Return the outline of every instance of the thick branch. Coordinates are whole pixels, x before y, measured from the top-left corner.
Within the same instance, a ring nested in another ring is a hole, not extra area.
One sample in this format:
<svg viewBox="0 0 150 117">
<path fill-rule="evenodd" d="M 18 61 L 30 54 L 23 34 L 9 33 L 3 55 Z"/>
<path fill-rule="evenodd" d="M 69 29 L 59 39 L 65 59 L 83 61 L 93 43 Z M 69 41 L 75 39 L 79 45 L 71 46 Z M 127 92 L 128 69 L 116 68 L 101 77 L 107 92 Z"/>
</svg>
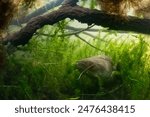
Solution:
<svg viewBox="0 0 150 117">
<path fill-rule="evenodd" d="M 36 31 L 38 29 L 42 27 L 47 24 L 52 25 L 66 18 L 75 19 L 82 23 L 86 23 L 90 25 L 94 23 L 94 24 L 104 26 L 102 27 L 107 27 L 110 29 L 116 30 L 131 31 L 146 34 L 150 34 L 150 19 L 140 19 L 133 17 L 128 17 L 128 19 L 127 21 L 123 20 L 117 20 L 117 16 L 107 14 L 98 10 L 92 10 L 78 6 L 74 6 L 74 7 L 65 5 L 59 9 L 48 14 L 42 16 L 38 16 L 30 20 L 25 27 L 20 30 L 20 31 L 13 34 L 7 37 L 6 38 L 4 42 L 5 43 L 10 42 L 15 46 L 19 45 L 23 45 L 27 44 L 30 39 Z"/>
</svg>

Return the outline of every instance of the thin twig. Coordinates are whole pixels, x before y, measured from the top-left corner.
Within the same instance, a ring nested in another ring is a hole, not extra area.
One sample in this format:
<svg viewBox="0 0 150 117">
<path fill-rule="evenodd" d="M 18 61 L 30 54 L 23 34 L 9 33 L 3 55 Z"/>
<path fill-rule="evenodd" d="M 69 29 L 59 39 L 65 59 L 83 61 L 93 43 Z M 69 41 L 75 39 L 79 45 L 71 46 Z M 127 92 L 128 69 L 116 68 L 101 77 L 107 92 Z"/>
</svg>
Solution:
<svg viewBox="0 0 150 117">
<path fill-rule="evenodd" d="M 59 37 L 63 37 L 61 36 L 65 37 L 63 36 L 69 36 L 78 34 L 89 29 L 93 27 L 95 25 L 92 25 L 88 26 L 88 27 L 78 31 L 76 31 L 72 33 L 65 34 L 61 35 L 57 35 Z M 56 35 L 53 35 L 42 33 L 37 32 L 34 34 L 39 34 L 45 36 L 47 36 L 50 37 L 48 36 L 52 37 Z"/>
<path fill-rule="evenodd" d="M 105 51 L 98 48 L 91 44 L 87 41 L 83 39 L 83 38 L 78 35 L 74 35 L 84 42 L 93 48 L 103 52 L 105 52 Z"/>
</svg>

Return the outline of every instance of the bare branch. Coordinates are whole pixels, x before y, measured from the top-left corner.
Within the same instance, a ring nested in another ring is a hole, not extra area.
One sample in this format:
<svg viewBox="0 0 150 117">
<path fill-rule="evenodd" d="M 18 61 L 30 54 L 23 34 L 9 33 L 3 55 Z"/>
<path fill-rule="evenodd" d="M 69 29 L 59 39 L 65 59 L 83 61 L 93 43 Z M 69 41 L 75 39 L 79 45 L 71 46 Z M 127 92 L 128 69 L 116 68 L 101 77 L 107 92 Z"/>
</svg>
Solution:
<svg viewBox="0 0 150 117">
<path fill-rule="evenodd" d="M 77 37 L 84 42 L 93 48 L 102 52 L 107 52 L 105 51 L 100 49 L 91 44 L 87 41 L 83 39 L 83 38 L 76 34 L 75 36 Z"/>
<path fill-rule="evenodd" d="M 28 42 L 36 31 L 38 29 L 39 29 L 45 25 L 52 25 L 58 22 L 67 18 L 69 18 L 73 20 L 75 19 L 82 23 L 86 23 L 89 25 L 93 24 L 100 25 L 104 27 L 108 27 L 108 29 L 114 30 L 131 31 L 146 34 L 150 34 L 150 19 L 141 19 L 134 17 L 128 17 L 128 20 L 117 20 L 117 16 L 113 15 L 107 14 L 98 10 L 93 10 L 86 8 L 81 7 L 79 6 L 75 6 L 65 5 L 59 9 L 48 14 L 42 16 L 38 16 L 34 18 L 33 18 L 28 22 L 26 26 L 19 31 L 11 35 L 6 37 L 4 41 L 5 44 L 9 42 L 15 46 L 20 45 L 24 45 L 28 43 Z"/>
</svg>

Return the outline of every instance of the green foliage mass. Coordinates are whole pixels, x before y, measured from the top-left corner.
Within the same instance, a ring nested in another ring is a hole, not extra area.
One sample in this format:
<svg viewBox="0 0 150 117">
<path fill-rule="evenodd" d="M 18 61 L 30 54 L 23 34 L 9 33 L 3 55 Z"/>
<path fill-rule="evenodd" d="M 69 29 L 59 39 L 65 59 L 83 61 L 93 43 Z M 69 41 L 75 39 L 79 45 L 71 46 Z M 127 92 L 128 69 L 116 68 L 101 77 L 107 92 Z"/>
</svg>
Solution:
<svg viewBox="0 0 150 117">
<path fill-rule="evenodd" d="M 7 66 L 1 74 L 0 79 L 0 99 L 150 99 L 150 75 L 149 50 L 149 46 L 142 36 L 140 34 L 136 37 L 132 36 L 128 39 L 123 40 L 117 39 L 118 37 L 116 32 L 111 32 L 103 34 L 99 33 L 95 40 L 89 41 L 89 43 L 100 49 L 96 49 L 90 46 L 78 38 L 74 36 L 65 36 L 64 26 L 66 25 L 66 22 L 62 22 L 52 27 L 46 26 L 35 34 L 28 45 L 18 47 L 15 52 L 7 56 Z M 113 85 L 109 88 L 107 86 L 100 89 L 98 83 L 95 79 L 85 75 L 85 73 L 79 80 L 80 73 L 75 66 L 77 60 L 88 57 L 105 54 L 111 57 L 114 63 L 117 67 L 118 71 L 112 74 L 118 79 L 118 81 L 122 80 L 122 82 L 115 82 L 110 85 Z"/>
</svg>

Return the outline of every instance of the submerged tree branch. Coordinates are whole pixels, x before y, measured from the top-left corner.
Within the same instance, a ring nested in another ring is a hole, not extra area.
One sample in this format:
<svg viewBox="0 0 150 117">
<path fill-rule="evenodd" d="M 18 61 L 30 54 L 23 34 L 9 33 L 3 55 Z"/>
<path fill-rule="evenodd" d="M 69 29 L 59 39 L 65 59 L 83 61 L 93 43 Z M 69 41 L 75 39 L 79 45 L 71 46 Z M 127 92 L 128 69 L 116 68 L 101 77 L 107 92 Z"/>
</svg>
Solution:
<svg viewBox="0 0 150 117">
<path fill-rule="evenodd" d="M 42 16 L 38 16 L 30 20 L 25 27 L 24 27 L 19 31 L 11 35 L 7 36 L 4 40 L 4 44 L 6 44 L 9 42 L 13 45 L 15 46 L 20 45 L 24 45 L 28 43 L 28 42 L 36 31 L 38 29 L 39 29 L 45 25 L 52 25 L 58 22 L 67 18 L 69 18 L 73 20 L 75 19 L 82 23 L 86 23 L 89 25 L 93 24 L 100 25 L 104 27 L 108 27 L 108 29 L 112 30 L 116 30 L 129 31 L 141 33 L 146 34 L 150 34 L 150 19 L 141 19 L 134 17 L 128 17 L 128 20 L 117 20 L 117 18 L 118 16 L 107 14 L 98 10 L 92 10 L 87 8 L 79 7 L 81 6 L 76 6 L 64 5 L 59 9 L 48 14 Z"/>
</svg>

